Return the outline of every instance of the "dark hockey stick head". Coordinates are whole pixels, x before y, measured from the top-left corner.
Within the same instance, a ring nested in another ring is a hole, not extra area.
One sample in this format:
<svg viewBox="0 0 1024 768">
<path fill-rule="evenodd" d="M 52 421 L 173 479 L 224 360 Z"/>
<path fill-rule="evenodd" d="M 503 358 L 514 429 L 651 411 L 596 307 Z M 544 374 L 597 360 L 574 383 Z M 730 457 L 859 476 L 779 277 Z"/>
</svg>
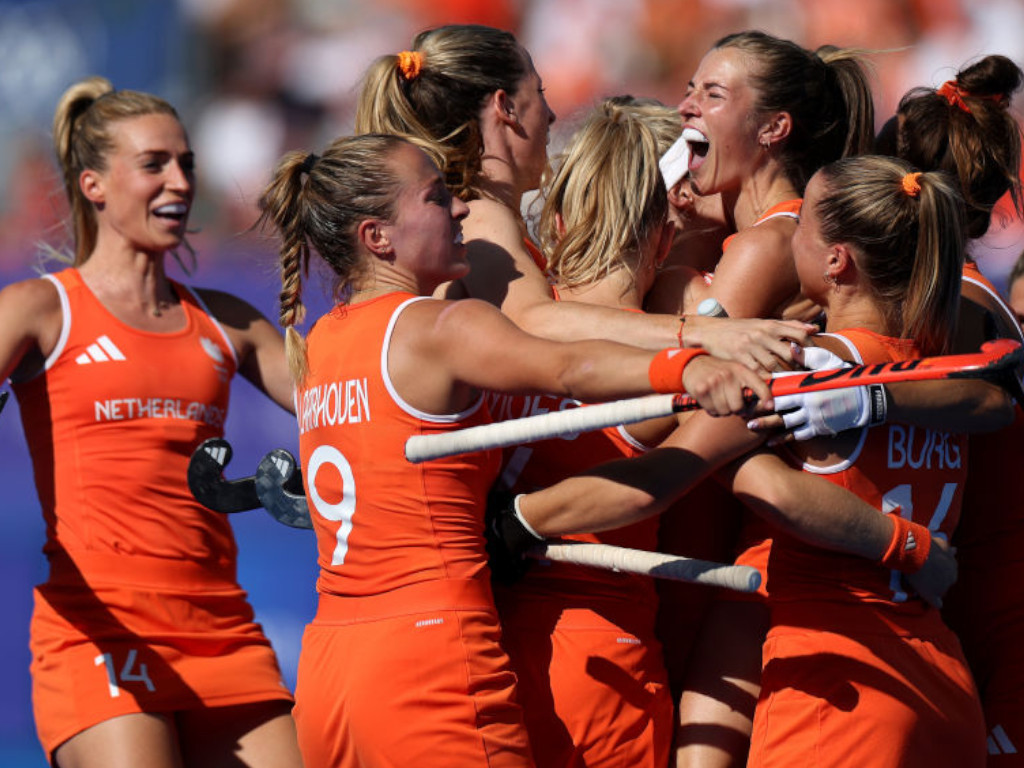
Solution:
<svg viewBox="0 0 1024 768">
<path fill-rule="evenodd" d="M 259 501 L 275 520 L 291 527 L 311 529 L 312 525 L 306 498 L 303 492 L 300 473 L 293 455 L 285 449 L 278 448 L 265 455 L 258 466 L 255 478 L 255 488 Z"/>
<path fill-rule="evenodd" d="M 253 475 L 235 480 L 226 480 L 223 475 L 223 471 L 232 458 L 232 448 L 224 438 L 212 438 L 203 442 L 192 454 L 187 473 L 188 485 L 194 497 L 204 506 L 213 511 L 223 513 L 231 513 L 249 510 L 261 506 L 255 488 Z"/>
</svg>

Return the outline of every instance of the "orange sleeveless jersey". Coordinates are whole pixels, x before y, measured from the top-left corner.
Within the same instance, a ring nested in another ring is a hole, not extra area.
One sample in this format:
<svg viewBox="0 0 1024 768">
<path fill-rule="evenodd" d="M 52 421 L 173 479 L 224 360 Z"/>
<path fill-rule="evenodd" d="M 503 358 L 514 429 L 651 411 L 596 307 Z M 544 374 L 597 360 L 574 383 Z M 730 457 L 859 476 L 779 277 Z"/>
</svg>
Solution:
<svg viewBox="0 0 1024 768">
<path fill-rule="evenodd" d="M 15 384 L 47 530 L 46 553 L 50 561 L 50 580 L 36 588 L 31 633 L 33 700 L 37 732 L 48 759 L 61 743 L 91 726 L 122 715 L 140 712 L 167 712 L 292 698 L 281 680 L 275 656 L 235 578 L 235 544 L 227 517 L 201 508 L 187 489 L 186 472 L 191 452 L 204 439 L 222 434 L 231 378 L 237 367 L 231 344 L 189 289 L 174 283 L 186 316 L 183 330 L 161 335 L 133 329 L 114 318 L 89 290 L 75 269 L 47 277 L 58 287 L 62 306 L 62 334 L 41 375 Z"/>
<path fill-rule="evenodd" d="M 62 335 L 39 376 L 14 384 L 47 528 L 45 551 L 52 564 L 51 582 L 61 579 L 68 556 L 87 580 L 94 568 L 99 576 L 130 584 L 138 575 L 176 589 L 183 586 L 172 573 L 161 578 L 159 571 L 133 561 L 133 557 L 199 563 L 233 581 L 236 546 L 227 517 L 204 509 L 192 496 L 185 481 L 191 451 L 204 439 L 222 435 L 229 399 L 229 383 L 237 368 L 235 353 L 223 332 L 190 290 L 174 284 L 186 314 L 186 328 L 170 334 L 150 333 L 126 326 L 108 312 L 85 285 L 76 269 L 69 269 L 48 277 L 59 287 L 64 319 Z"/>
<path fill-rule="evenodd" d="M 967 469 L 967 437 L 899 424 L 888 424 L 862 431 L 860 443 L 848 459 L 826 468 L 803 465 L 805 469 L 849 490 L 885 514 L 902 514 L 948 539 L 958 523 Z M 787 602 L 797 611 L 800 603 L 815 600 L 850 603 L 880 603 L 903 610 L 924 611 L 923 603 L 906 593 L 899 573 L 887 570 L 861 557 L 825 552 L 777 532 L 773 542 L 769 561 L 770 599 L 774 607 Z M 870 363 L 910 359 L 920 356 L 911 341 L 882 336 L 860 328 L 829 335 L 845 341 L 859 362 Z"/>
<path fill-rule="evenodd" d="M 485 498 L 498 469 L 500 454 L 496 449 L 411 465 L 404 456 L 405 441 L 411 436 L 433 434 L 490 422 L 490 415 L 482 398 L 467 412 L 445 416 L 424 414 L 401 401 L 385 371 L 390 337 L 399 315 L 407 302 L 421 299 L 407 293 L 395 293 L 349 306 L 338 306 L 318 321 L 307 337 L 309 375 L 296 400 L 301 464 L 317 540 L 320 575 L 317 589 L 325 595 L 370 596 L 434 580 L 486 578 L 483 532 Z"/>
<path fill-rule="evenodd" d="M 755 716 L 748 765 L 752 768 L 814 764 L 821 766 L 874 765 L 913 768 L 953 765 L 976 768 L 984 764 L 984 725 L 975 687 L 957 640 L 932 608 L 906 591 L 901 576 L 865 559 L 814 549 L 780 533 L 773 540 L 769 562 L 771 625 L 763 650 L 762 688 Z M 947 537 L 956 526 L 967 465 L 966 438 L 894 423 L 863 430 L 860 444 L 849 459 L 823 471 L 825 478 L 852 491 L 883 513 L 902 514 Z M 863 363 L 908 359 L 917 354 L 911 343 L 856 329 L 838 334 Z"/>
</svg>

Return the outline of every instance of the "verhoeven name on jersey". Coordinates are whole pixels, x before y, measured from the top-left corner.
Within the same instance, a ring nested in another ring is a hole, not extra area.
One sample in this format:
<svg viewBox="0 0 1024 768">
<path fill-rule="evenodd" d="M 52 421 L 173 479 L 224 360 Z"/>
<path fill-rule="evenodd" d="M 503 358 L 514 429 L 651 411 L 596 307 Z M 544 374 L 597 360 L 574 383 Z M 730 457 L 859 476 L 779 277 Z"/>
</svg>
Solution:
<svg viewBox="0 0 1024 768">
<path fill-rule="evenodd" d="M 894 424 L 888 426 L 888 468 L 928 469 L 960 469 L 962 460 L 960 446 L 955 436 L 949 433 Z"/>
<path fill-rule="evenodd" d="M 94 401 L 95 422 L 123 421 L 141 419 L 169 418 L 202 422 L 220 428 L 224 426 L 226 415 L 225 409 L 197 401 L 187 401 L 171 398 L 127 398 L 101 401 Z"/>
<path fill-rule="evenodd" d="M 336 381 L 300 391 L 298 398 L 298 408 L 297 417 L 300 434 L 324 426 L 334 426 L 347 423 L 357 423 L 371 420 L 367 378 L 352 380 Z"/>
</svg>

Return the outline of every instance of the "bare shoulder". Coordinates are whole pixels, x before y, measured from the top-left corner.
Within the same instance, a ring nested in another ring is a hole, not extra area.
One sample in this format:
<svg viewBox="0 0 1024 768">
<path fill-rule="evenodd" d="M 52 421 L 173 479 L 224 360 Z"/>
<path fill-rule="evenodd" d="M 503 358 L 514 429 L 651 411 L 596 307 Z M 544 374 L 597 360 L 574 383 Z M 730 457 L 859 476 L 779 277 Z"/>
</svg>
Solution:
<svg viewBox="0 0 1024 768">
<path fill-rule="evenodd" d="M 33 375 L 40 370 L 45 359 L 53 350 L 58 342 L 63 326 L 63 318 L 60 293 L 51 281 L 40 278 L 33 278 L 11 284 L 0 290 L 0 381 L 9 377 L 23 378 Z"/>
<path fill-rule="evenodd" d="M 51 280 L 40 278 L 31 278 L 6 285 L 0 292 L 0 300 L 6 307 L 9 303 L 23 308 L 44 311 L 48 309 L 58 309 L 60 305 L 60 296 L 57 288 Z"/>
<path fill-rule="evenodd" d="M 776 217 L 755 226 L 748 227 L 736 233 L 723 255 L 719 268 L 728 260 L 732 261 L 745 260 L 749 258 L 758 258 L 763 264 L 766 259 L 771 259 L 773 264 L 781 260 L 791 260 L 792 249 L 791 240 L 797 225 L 796 220 L 788 217 Z"/>
<path fill-rule="evenodd" d="M 0 292 L 0 315 L 9 332 L 13 326 L 22 328 L 22 335 L 37 339 L 40 343 L 45 344 L 50 335 L 55 340 L 62 322 L 61 305 L 61 297 L 57 287 L 52 281 L 41 278 L 32 278 L 7 285 Z"/>
<path fill-rule="evenodd" d="M 476 237 L 491 239 L 496 237 L 521 240 L 522 232 L 520 220 L 512 210 L 507 206 L 494 200 L 484 198 L 471 201 L 468 205 L 469 213 L 462 225 L 467 240 Z"/>
<path fill-rule="evenodd" d="M 475 327 L 482 323 L 509 322 L 494 306 L 482 300 L 468 298 L 459 300 L 431 299 L 414 302 L 403 311 L 402 319 L 411 320 L 408 324 L 420 333 L 427 334 L 434 333 L 449 334 L 468 327 Z"/>
</svg>

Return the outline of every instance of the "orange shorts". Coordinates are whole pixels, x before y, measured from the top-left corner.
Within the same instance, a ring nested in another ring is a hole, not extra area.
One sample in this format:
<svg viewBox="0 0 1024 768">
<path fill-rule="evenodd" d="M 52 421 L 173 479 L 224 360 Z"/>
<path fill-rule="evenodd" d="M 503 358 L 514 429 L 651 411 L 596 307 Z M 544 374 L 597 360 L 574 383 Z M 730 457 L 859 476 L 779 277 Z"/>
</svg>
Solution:
<svg viewBox="0 0 1024 768">
<path fill-rule="evenodd" d="M 31 629 L 33 704 L 38 735 L 48 757 L 65 740 L 94 725 L 120 715 L 142 712 L 169 712 L 292 698 L 282 679 L 274 652 L 253 616 L 244 591 L 239 588 L 177 594 L 151 589 L 97 586 L 91 590 L 50 584 L 37 587 Z"/>
<path fill-rule="evenodd" d="M 855 610 L 842 632 L 822 630 L 816 617 L 808 623 L 791 621 L 770 631 L 764 647 L 761 697 L 757 705 L 748 767 L 769 768 L 803 765 L 828 766 L 898 766 L 902 768 L 932 768 L 936 766 L 985 767 L 985 727 L 975 687 L 955 636 L 942 624 L 934 610 L 919 617 L 892 622 L 879 612 Z M 803 606 L 799 609 L 815 614 L 815 606 Z"/>
<path fill-rule="evenodd" d="M 615 768 L 622 766 L 653 768 L 667 765 L 674 726 L 673 702 L 661 647 L 653 632 L 653 614 L 644 621 L 616 621 L 615 611 L 565 607 L 536 600 L 523 600 L 514 607 L 502 605 L 503 641 L 519 680 L 519 693 L 537 768 L 565 768 L 584 765 L 593 768 Z M 618 606 L 618 612 L 637 612 L 629 606 Z M 647 625 L 646 631 L 639 631 L 637 624 Z M 625 631 L 622 626 L 633 626 L 635 631 Z"/>
<path fill-rule="evenodd" d="M 533 767 L 522 711 L 515 698 L 516 680 L 500 643 L 500 629 L 487 582 L 461 582 L 435 582 L 407 587 L 378 597 L 348 598 L 322 596 L 317 616 L 304 632 L 299 665 L 294 714 L 304 763 L 320 768 L 410 766 L 421 768 L 529 768 Z"/>
</svg>

